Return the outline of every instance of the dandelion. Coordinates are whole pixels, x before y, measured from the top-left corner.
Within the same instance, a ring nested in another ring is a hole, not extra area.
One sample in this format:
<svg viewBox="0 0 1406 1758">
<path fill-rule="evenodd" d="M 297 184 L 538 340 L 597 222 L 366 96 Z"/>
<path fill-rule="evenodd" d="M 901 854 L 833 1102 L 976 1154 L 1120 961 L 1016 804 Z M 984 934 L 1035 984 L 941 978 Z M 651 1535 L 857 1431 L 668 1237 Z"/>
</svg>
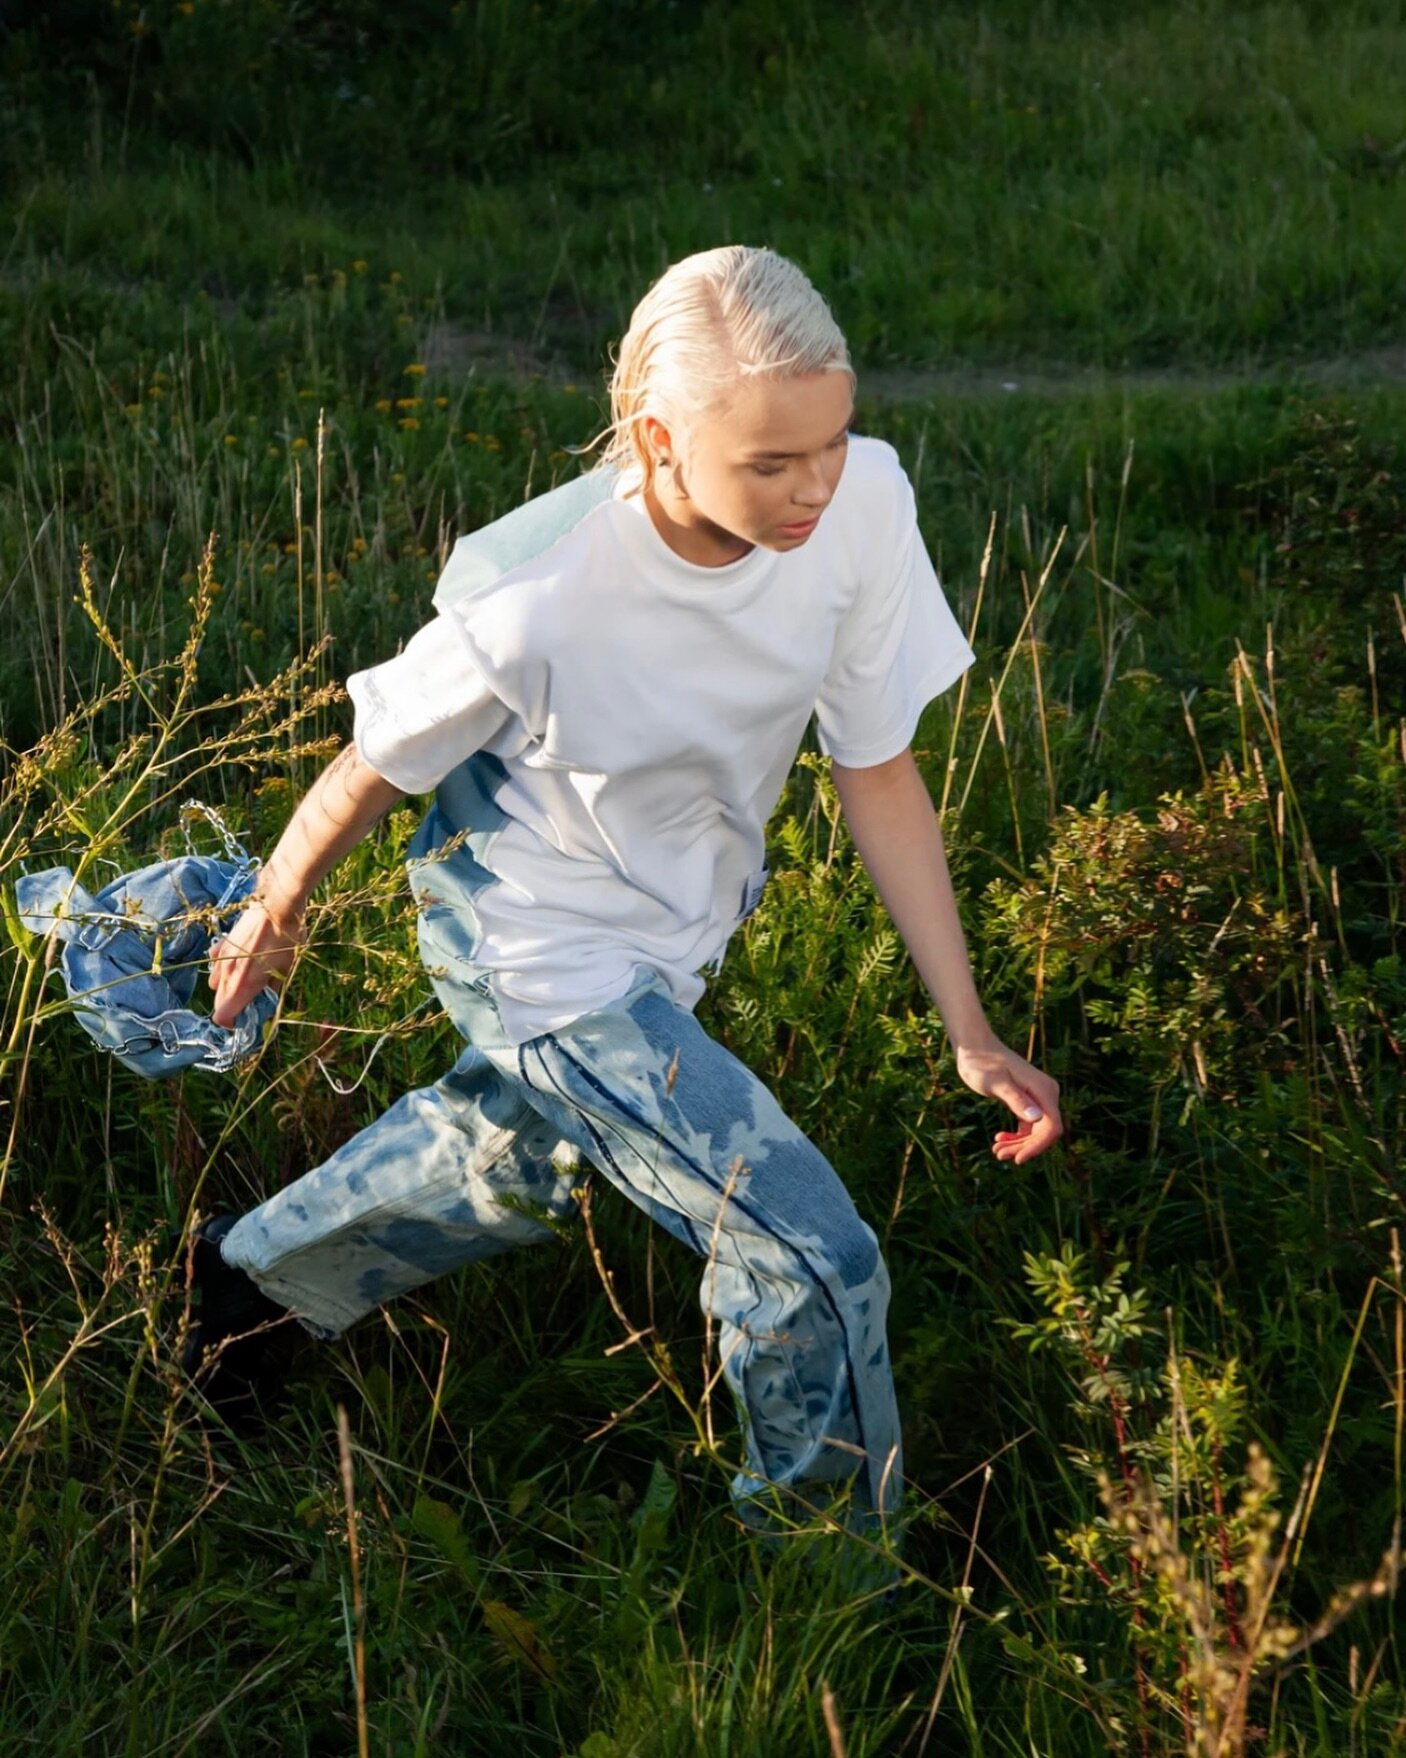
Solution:
<svg viewBox="0 0 1406 1758">
<path fill-rule="evenodd" d="M 396 471 L 391 474 L 389 478 L 392 485 L 404 485 L 406 478 L 404 472 Z"/>
<path fill-rule="evenodd" d="M 294 452 L 298 452 L 307 449 L 309 441 L 303 436 L 298 436 L 291 442 L 291 448 Z"/>
<path fill-rule="evenodd" d="M 447 408 L 450 400 L 444 396 L 437 396 L 434 400 L 435 407 L 441 409 Z"/>
<path fill-rule="evenodd" d="M 489 434 L 484 442 L 487 449 L 495 451 L 501 450 L 501 444 L 496 435 Z"/>
<path fill-rule="evenodd" d="M 272 562 L 263 564 L 261 571 L 264 576 L 273 576 L 277 572 L 276 564 Z"/>
<path fill-rule="evenodd" d="M 369 265 L 367 261 L 363 259 L 355 259 L 352 264 L 353 272 L 358 275 L 365 274 L 368 270 Z"/>
<path fill-rule="evenodd" d="M 233 434 L 226 434 L 224 437 L 224 444 L 227 446 L 235 446 L 238 442 L 238 436 Z"/>
<path fill-rule="evenodd" d="M 403 397 L 396 399 L 396 407 L 402 409 L 414 409 L 419 407 L 421 399 L 417 397 L 412 396 L 410 397 Z"/>
<path fill-rule="evenodd" d="M 277 445 L 271 444 L 267 448 L 267 452 L 268 456 L 276 458 L 281 454 Z"/>
<path fill-rule="evenodd" d="M 404 372 L 406 376 L 421 377 L 425 375 L 426 371 L 426 366 L 422 363 L 411 363 L 404 368 Z"/>
<path fill-rule="evenodd" d="M 376 410 L 383 414 L 389 414 L 391 410 L 392 406 L 391 400 L 387 398 L 377 399 L 375 406 Z"/>
<path fill-rule="evenodd" d="M 394 270 L 389 273 L 389 280 L 392 285 L 400 284 L 402 277 L 400 272 Z"/>
<path fill-rule="evenodd" d="M 418 430 L 420 423 L 417 417 L 409 416 L 400 419 L 399 425 L 403 430 L 410 431 Z"/>
<path fill-rule="evenodd" d="M 480 442 L 480 436 L 478 432 L 473 430 L 465 431 L 464 438 L 467 443 L 476 444 Z"/>
<path fill-rule="evenodd" d="M 577 386 L 574 384 L 567 384 L 562 386 L 563 394 L 569 395 L 573 395 L 577 393 Z"/>
<path fill-rule="evenodd" d="M 289 541 L 283 545 L 283 553 L 286 555 L 296 555 L 299 546 L 294 542 Z"/>
<path fill-rule="evenodd" d="M 393 605 L 399 604 L 400 600 L 400 595 L 395 590 L 391 590 L 386 593 L 387 602 Z"/>
</svg>

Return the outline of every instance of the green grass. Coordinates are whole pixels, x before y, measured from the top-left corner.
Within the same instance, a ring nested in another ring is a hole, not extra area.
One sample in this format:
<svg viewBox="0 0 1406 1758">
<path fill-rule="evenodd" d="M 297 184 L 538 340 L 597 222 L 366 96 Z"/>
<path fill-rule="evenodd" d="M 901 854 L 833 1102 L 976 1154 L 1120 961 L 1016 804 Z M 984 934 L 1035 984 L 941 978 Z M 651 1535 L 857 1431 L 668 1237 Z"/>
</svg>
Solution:
<svg viewBox="0 0 1406 1758">
<path fill-rule="evenodd" d="M 418 11 L 356 21 L 365 47 L 320 14 L 197 6 L 100 9 L 87 40 L 8 38 L 10 141 L 0 319 L 7 373 L 0 438 L 0 883 L 55 861 L 133 865 L 174 842 L 179 802 L 204 797 L 263 852 L 349 714 L 334 685 L 420 624 L 444 544 L 566 475 L 601 420 L 601 352 L 652 273 L 679 251 L 740 234 L 792 249 L 825 287 L 861 358 L 861 425 L 899 447 L 949 593 L 979 652 L 969 683 L 929 712 L 917 744 L 944 821 L 979 989 L 998 1031 L 1061 1080 L 1069 1136 L 1024 1169 L 987 1161 L 995 1112 L 966 1091 L 808 754 L 770 829 L 776 878 L 700 1011 L 837 1165 L 882 1240 L 895 1284 L 891 1337 L 917 1521 L 899 1606 L 883 1611 L 826 1575 L 826 1538 L 756 1555 L 728 1515 L 736 1432 L 700 1444 L 699 1262 L 596 1179 L 589 1227 L 437 1283 L 306 1358 L 292 1406 L 260 1441 L 206 1436 L 172 1365 L 184 1307 L 178 1245 L 192 1209 L 247 1204 L 301 1172 L 457 1052 L 414 957 L 400 864 L 415 814 L 401 811 L 325 886 L 280 1032 L 238 1075 L 147 1084 L 100 1058 L 70 1019 L 40 946 L 7 920 L 0 1027 L 0 1252 L 12 1318 L 0 1333 L 0 1727 L 16 1752 L 354 1751 L 360 1629 L 370 1750 L 629 1757 L 913 1752 L 1041 1755 L 1183 1752 L 1179 1680 L 1228 1637 L 1217 1571 L 1230 1553 L 1238 1620 L 1258 1605 L 1310 1631 L 1341 1586 L 1369 1585 L 1320 1642 L 1258 1670 L 1237 1752 L 1375 1755 L 1406 1745 L 1395 1600 L 1378 1568 L 1402 1506 L 1402 889 L 1406 876 L 1406 486 L 1400 385 L 1316 386 L 1300 357 L 1397 339 L 1404 189 L 1394 151 L 1404 34 L 1388 9 L 1023 7 L 950 17 L 830 8 L 560 8 L 528 31 L 508 6 L 455 11 L 427 61 Z M 1108 382 L 1045 394 L 895 396 L 890 359 L 1237 367 L 1235 382 Z M 1099 1499 L 1096 1471 L 1150 1471 L 1193 1566 L 1180 1580 Z M 1247 1492 L 1252 1441 L 1276 1470 L 1281 1515 L 1309 1485 L 1272 1595 L 1254 1584 L 1253 1546 L 1286 1542 Z M 347 1410 L 358 1563 L 350 1549 L 337 1407 Z M 339 80 L 374 97 L 339 122 Z M 234 76 L 276 50 L 282 81 Z"/>
</svg>

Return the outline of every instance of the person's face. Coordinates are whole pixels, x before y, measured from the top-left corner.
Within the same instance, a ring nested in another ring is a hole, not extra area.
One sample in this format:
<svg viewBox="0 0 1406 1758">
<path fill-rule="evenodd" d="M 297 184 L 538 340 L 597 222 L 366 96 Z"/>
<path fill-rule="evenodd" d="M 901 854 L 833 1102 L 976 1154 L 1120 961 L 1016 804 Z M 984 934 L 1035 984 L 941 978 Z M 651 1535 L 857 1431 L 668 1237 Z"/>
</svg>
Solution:
<svg viewBox="0 0 1406 1758">
<path fill-rule="evenodd" d="M 848 430 L 855 409 L 848 373 L 836 370 L 779 379 L 741 379 L 727 401 L 677 436 L 652 418 L 645 423 L 647 444 L 676 463 L 655 476 L 655 495 L 671 519 L 696 531 L 701 543 L 730 537 L 783 552 L 806 543 L 836 491 L 846 461 Z"/>
</svg>

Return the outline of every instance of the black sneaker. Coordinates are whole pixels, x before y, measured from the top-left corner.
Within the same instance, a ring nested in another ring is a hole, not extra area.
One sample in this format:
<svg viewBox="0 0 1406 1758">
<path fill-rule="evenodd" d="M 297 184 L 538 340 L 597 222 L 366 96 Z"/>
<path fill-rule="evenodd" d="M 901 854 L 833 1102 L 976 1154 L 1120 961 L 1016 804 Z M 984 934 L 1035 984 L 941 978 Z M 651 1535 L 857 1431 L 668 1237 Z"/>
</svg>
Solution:
<svg viewBox="0 0 1406 1758">
<path fill-rule="evenodd" d="M 205 1400 L 234 1426 L 247 1426 L 272 1408 L 283 1378 L 288 1310 L 262 1292 L 246 1272 L 225 1261 L 219 1245 L 240 1217 L 222 1212 L 202 1222 L 190 1241 L 191 1289 L 198 1297 L 198 1314 L 182 1350 L 181 1367 Z"/>
</svg>

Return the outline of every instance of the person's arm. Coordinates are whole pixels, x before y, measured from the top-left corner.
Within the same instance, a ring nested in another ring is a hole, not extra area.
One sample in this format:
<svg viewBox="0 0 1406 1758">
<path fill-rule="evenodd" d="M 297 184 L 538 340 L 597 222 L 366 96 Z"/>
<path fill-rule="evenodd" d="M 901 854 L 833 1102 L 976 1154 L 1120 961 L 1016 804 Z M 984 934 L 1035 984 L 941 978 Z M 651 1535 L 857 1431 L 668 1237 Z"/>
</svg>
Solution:
<svg viewBox="0 0 1406 1758">
<path fill-rule="evenodd" d="M 1058 1084 L 1001 1043 L 986 1019 L 975 988 L 937 815 L 910 748 L 873 767 L 849 768 L 832 761 L 832 773 L 842 809 L 857 850 L 925 985 L 940 1013 L 954 1049 L 958 1074 L 972 1090 L 1004 1101 L 1022 1122 L 1016 1131 L 997 1131 L 992 1148 L 997 1157 L 1022 1163 L 1040 1153 L 1063 1133 L 1058 1104 Z"/>
<path fill-rule="evenodd" d="M 270 979 L 287 973 L 304 936 L 303 924 L 308 898 L 316 885 L 405 794 L 362 761 L 353 743 L 346 744 L 303 797 L 263 869 L 254 892 L 234 931 L 213 950 L 210 983 L 217 999 L 211 1016 L 217 1025 L 230 1025 Z"/>
</svg>

